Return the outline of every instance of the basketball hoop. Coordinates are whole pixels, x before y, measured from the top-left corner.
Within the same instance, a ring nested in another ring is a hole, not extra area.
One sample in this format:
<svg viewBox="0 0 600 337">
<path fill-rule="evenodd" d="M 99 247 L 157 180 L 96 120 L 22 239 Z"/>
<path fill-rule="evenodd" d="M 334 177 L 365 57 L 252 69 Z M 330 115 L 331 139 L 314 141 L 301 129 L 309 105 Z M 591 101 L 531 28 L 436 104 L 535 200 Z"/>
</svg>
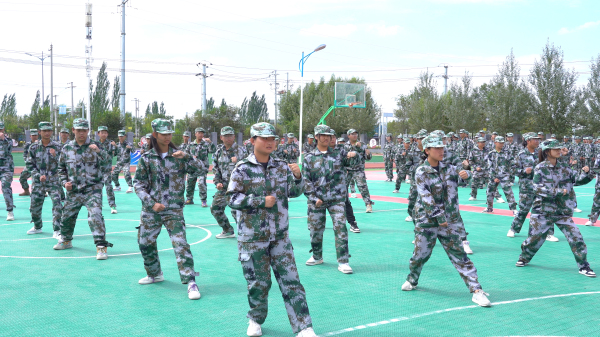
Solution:
<svg viewBox="0 0 600 337">
<path fill-rule="evenodd" d="M 361 103 L 363 102 L 351 102 L 353 103 L 348 103 L 348 107 L 350 108 L 354 108 L 354 106 L 359 105 L 363 104 Z"/>
</svg>

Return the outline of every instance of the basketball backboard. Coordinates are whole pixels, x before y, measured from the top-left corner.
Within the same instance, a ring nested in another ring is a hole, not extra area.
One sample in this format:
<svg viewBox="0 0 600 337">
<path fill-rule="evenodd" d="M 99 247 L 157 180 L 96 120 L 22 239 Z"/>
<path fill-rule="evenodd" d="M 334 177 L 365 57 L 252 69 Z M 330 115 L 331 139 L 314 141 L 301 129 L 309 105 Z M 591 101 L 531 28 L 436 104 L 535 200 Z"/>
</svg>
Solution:
<svg viewBox="0 0 600 337">
<path fill-rule="evenodd" d="M 333 106 L 337 108 L 347 107 L 360 108 L 366 108 L 366 86 L 363 84 L 354 83 L 336 82 L 335 85 L 334 103 Z"/>
</svg>

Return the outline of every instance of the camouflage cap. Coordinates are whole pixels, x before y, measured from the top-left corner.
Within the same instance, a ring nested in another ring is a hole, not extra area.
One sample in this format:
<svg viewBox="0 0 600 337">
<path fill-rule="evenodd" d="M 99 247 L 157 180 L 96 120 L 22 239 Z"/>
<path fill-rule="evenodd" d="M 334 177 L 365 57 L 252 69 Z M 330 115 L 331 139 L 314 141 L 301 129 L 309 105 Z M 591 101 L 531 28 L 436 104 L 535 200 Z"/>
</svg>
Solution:
<svg viewBox="0 0 600 337">
<path fill-rule="evenodd" d="M 435 130 L 430 133 L 430 135 L 435 135 L 441 138 L 444 138 L 445 137 L 445 133 L 441 130 Z"/>
<path fill-rule="evenodd" d="M 97 132 L 98 130 L 98 132 L 101 131 L 107 131 L 108 133 L 108 128 L 105 126 L 98 126 Z"/>
<path fill-rule="evenodd" d="M 195 129 L 195 132 L 201 132 L 206 133 L 205 129 L 201 127 L 199 127 Z"/>
<path fill-rule="evenodd" d="M 334 129 L 330 129 L 331 134 L 335 136 L 336 134 L 335 130 Z"/>
<path fill-rule="evenodd" d="M 408 133 L 407 138 L 413 138 L 415 137 L 411 134 L 409 134 Z"/>
<path fill-rule="evenodd" d="M 578 140 L 576 139 L 581 139 L 581 137 L 576 135 L 576 136 L 573 137 L 573 139 Z"/>
<path fill-rule="evenodd" d="M 314 129 L 315 136 L 316 135 L 333 135 L 331 128 L 328 126 L 323 124 L 321 125 L 317 125 Z"/>
<path fill-rule="evenodd" d="M 3 121 L 0 121 L 0 130 L 6 129 L 5 128 L 5 126 Z"/>
<path fill-rule="evenodd" d="M 544 135 L 545 134 L 541 131 L 536 134 L 540 135 Z"/>
<path fill-rule="evenodd" d="M 88 120 L 87 120 L 83 118 L 78 118 L 73 121 L 73 128 L 76 129 L 84 129 L 89 130 L 89 125 Z"/>
<path fill-rule="evenodd" d="M 480 130 L 479 133 L 485 133 L 485 131 L 484 130 Z"/>
<path fill-rule="evenodd" d="M 531 139 L 539 139 L 539 138 L 535 132 L 530 132 L 525 134 L 524 133 L 523 138 L 526 142 L 527 141 Z"/>
<path fill-rule="evenodd" d="M 454 132 L 450 132 L 446 135 L 450 137 L 456 136 L 455 135 L 455 133 Z"/>
<path fill-rule="evenodd" d="M 277 139 L 276 131 L 274 126 L 268 123 L 264 122 L 260 122 L 255 124 L 251 126 L 250 133 L 251 137 L 260 137 L 265 138 L 270 137 L 274 137 Z"/>
<path fill-rule="evenodd" d="M 184 131 L 183 135 L 184 137 L 188 136 L 186 137 L 191 137 L 191 132 L 189 131 Z"/>
<path fill-rule="evenodd" d="M 565 139 L 569 139 L 571 138 L 567 135 L 566 135 L 562 138 Z"/>
<path fill-rule="evenodd" d="M 345 142 L 345 139 L 342 137 L 341 137 L 337 139 L 337 142 Z"/>
<path fill-rule="evenodd" d="M 40 131 L 43 130 L 53 130 L 53 126 L 51 122 L 43 121 L 38 123 L 38 127 Z M 62 133 L 62 130 L 61 131 Z"/>
<path fill-rule="evenodd" d="M 414 136 L 415 138 L 422 139 L 428 136 L 427 131 L 422 130 L 420 131 L 415 135 Z"/>
<path fill-rule="evenodd" d="M 477 142 L 486 142 L 486 139 L 483 137 L 478 137 L 477 140 Z"/>
<path fill-rule="evenodd" d="M 498 133 L 496 132 L 492 132 L 492 135 L 498 135 Z"/>
<path fill-rule="evenodd" d="M 514 134 L 512 133 L 508 133 L 507 132 L 506 137 L 514 137 Z"/>
<path fill-rule="evenodd" d="M 552 133 L 551 138 L 556 138 L 556 136 L 557 135 L 553 134 Z"/>
<path fill-rule="evenodd" d="M 308 133 L 307 138 L 311 139 L 310 138 L 314 139 L 314 135 L 313 134 L 309 134 Z"/>
<path fill-rule="evenodd" d="M 145 138 L 150 139 L 152 135 L 153 134 L 150 133 L 146 134 Z"/>
<path fill-rule="evenodd" d="M 399 135 L 395 138 L 399 139 L 403 139 L 404 138 L 402 134 Z"/>
<path fill-rule="evenodd" d="M 388 133 L 387 132 L 386 137 L 393 137 L 392 133 Z"/>
<path fill-rule="evenodd" d="M 347 135 L 349 135 L 353 133 L 359 133 L 354 129 L 350 129 L 347 131 Z"/>
<path fill-rule="evenodd" d="M 66 128 L 62 128 L 60 131 L 60 133 L 65 133 L 70 134 L 69 130 Z"/>
<path fill-rule="evenodd" d="M 235 133 L 233 128 L 229 126 L 224 126 L 226 127 L 221 128 L 220 134 L 223 135 L 234 135 Z"/>
<path fill-rule="evenodd" d="M 562 147 L 558 141 L 556 140 L 546 140 L 542 142 L 541 146 L 541 150 L 544 151 L 548 149 L 561 149 Z"/>
<path fill-rule="evenodd" d="M 466 133 L 468 132 L 464 129 L 460 129 L 459 132 L 460 133 Z"/>
<path fill-rule="evenodd" d="M 152 121 L 151 124 L 153 131 L 162 134 L 171 134 L 175 132 L 172 126 L 172 122 L 168 120 L 159 118 Z"/>
<path fill-rule="evenodd" d="M 126 131 L 124 130 L 118 130 L 118 136 L 126 136 Z"/>
<path fill-rule="evenodd" d="M 288 133 L 287 136 L 289 138 L 294 138 L 295 137 L 294 133 Z"/>
<path fill-rule="evenodd" d="M 38 130 L 36 129 L 30 129 L 30 135 L 33 136 L 38 136 Z"/>
<path fill-rule="evenodd" d="M 404 140 L 404 143 L 409 143 L 410 145 L 411 141 L 411 140 L 407 138 L 407 139 Z"/>
<path fill-rule="evenodd" d="M 495 137 L 494 142 L 501 143 L 505 143 L 505 141 L 504 137 L 500 136 L 496 136 L 498 137 Z"/>
<path fill-rule="evenodd" d="M 445 147 L 445 146 L 441 137 L 432 133 L 426 137 L 422 140 L 422 146 L 424 151 L 427 148 L 441 148 Z"/>
</svg>

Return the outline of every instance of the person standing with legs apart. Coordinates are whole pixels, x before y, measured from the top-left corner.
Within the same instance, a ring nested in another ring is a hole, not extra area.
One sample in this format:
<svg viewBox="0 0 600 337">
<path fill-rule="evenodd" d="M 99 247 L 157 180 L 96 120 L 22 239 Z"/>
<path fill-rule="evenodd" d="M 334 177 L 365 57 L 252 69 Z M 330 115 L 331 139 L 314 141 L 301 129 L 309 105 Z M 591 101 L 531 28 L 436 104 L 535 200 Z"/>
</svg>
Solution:
<svg viewBox="0 0 600 337">
<path fill-rule="evenodd" d="M 429 135 L 422 140 L 422 146 L 426 159 L 417 169 L 414 176 L 418 192 L 418 196 L 414 211 L 415 225 L 415 248 L 409 263 L 410 272 L 406 281 L 402 286 L 402 291 L 408 291 L 416 289 L 423 266 L 429 259 L 437 239 L 441 243 L 452 263 L 473 295 L 471 300 L 481 306 L 492 306 L 478 280 L 477 271 L 471 260 L 467 256 L 460 242 L 460 238 L 464 232 L 464 224 L 459 210 L 458 195 L 458 185 L 465 185 L 470 175 L 468 171 L 462 170 L 458 172 L 457 168 L 443 162 L 444 152 L 444 145 L 442 139 L 435 135 Z"/>
<path fill-rule="evenodd" d="M 198 175 L 188 175 L 187 179 L 186 196 L 186 204 L 193 204 L 194 193 L 196 182 L 198 182 L 199 195 L 201 200 L 202 207 L 208 207 L 207 202 L 207 193 L 206 176 L 208 172 L 209 162 L 208 154 L 216 152 L 216 148 L 215 144 L 211 142 L 210 138 L 203 138 L 206 132 L 203 128 L 199 127 L 195 129 L 195 141 L 189 145 L 188 152 L 199 160 L 204 164 L 205 170 L 198 172 Z"/>
<path fill-rule="evenodd" d="M 14 170 L 14 163 L 12 153 L 12 148 L 13 140 L 4 133 L 5 129 L 4 122 L 0 121 L 0 181 L 2 188 L 2 193 L 5 201 L 7 212 L 7 221 L 14 221 L 14 215 L 13 210 L 14 206 L 11 183 L 12 183 Z"/>
<path fill-rule="evenodd" d="M 331 138 L 335 138 L 327 125 L 319 125 L 314 128 L 314 132 L 317 138 L 317 148 L 303 158 L 302 173 L 304 178 L 308 209 L 308 227 L 311 239 L 312 255 L 305 265 L 313 266 L 323 263 L 323 237 L 326 219 L 326 212 L 328 211 L 332 219 L 338 266 L 338 270 L 346 274 L 351 274 L 354 270 L 349 266 L 348 233 L 346 225 L 345 203 L 348 195 L 345 179 L 345 171 L 350 162 L 350 158 L 357 156 L 355 152 L 346 152 L 345 148 L 338 149 L 329 146 Z"/>
<path fill-rule="evenodd" d="M 62 151 L 69 140 L 70 133 L 69 129 L 65 128 L 62 128 L 60 132 L 60 144 L 61 148 L 60 152 L 62 153 Z M 61 201 L 64 202 L 65 198 L 65 193 L 63 188 L 61 184 L 58 185 L 60 185 L 59 192 L 61 197 Z"/>
<path fill-rule="evenodd" d="M 53 237 L 58 239 L 60 232 L 60 224 L 62 213 L 62 206 L 60 193 L 61 187 L 58 174 L 58 163 L 62 145 L 52 140 L 53 127 L 50 122 L 40 122 L 38 126 L 41 134 L 41 140 L 33 144 L 29 148 L 29 153 L 26 165 L 32 177 L 32 186 L 30 210 L 34 227 L 29 230 L 26 234 L 37 234 L 42 233 L 43 224 L 41 215 L 44 201 L 47 193 L 52 200 L 53 228 Z"/>
<path fill-rule="evenodd" d="M 117 162 L 115 167 L 112 173 L 112 180 L 115 185 L 115 190 L 120 191 L 119 175 L 122 171 L 128 187 L 127 193 L 133 193 L 133 184 L 130 170 L 131 154 L 133 146 L 128 142 L 126 140 L 126 130 L 119 130 L 118 133 L 119 142 L 116 146 L 115 154 L 117 157 Z"/>
<path fill-rule="evenodd" d="M 297 164 L 288 164 L 284 161 L 269 156 L 277 147 L 275 140 L 275 128 L 269 123 L 257 123 L 252 126 L 250 131 L 254 152 L 237 164 L 232 173 L 226 195 L 230 196 L 229 207 L 239 211 L 238 222 L 238 246 L 239 258 L 248 287 L 247 295 L 250 309 L 247 315 L 249 319 L 248 336 L 262 336 L 261 325 L 266 321 L 268 310 L 268 296 L 271 285 L 271 269 L 272 269 L 283 297 L 288 317 L 293 331 L 299 337 L 315 337 L 307 303 L 305 290 L 300 282 L 292 245 L 289 236 L 288 198 L 296 198 L 304 192 L 304 180 Z"/>
<path fill-rule="evenodd" d="M 112 181 L 112 159 L 116 154 L 117 150 L 116 143 L 107 139 L 108 135 L 108 128 L 105 126 L 99 126 L 97 132 L 99 136 L 99 141 L 100 147 L 108 156 L 109 166 L 104 178 L 104 182 L 103 183 L 106 189 L 106 193 L 108 202 L 111 209 L 111 214 L 117 214 L 116 204 L 115 199 L 115 195 L 113 190 Z M 120 190 L 120 187 L 117 189 Z"/>
<path fill-rule="evenodd" d="M 418 195 L 417 186 L 416 188 L 414 177 L 417 168 L 423 163 L 422 154 L 423 150 L 421 140 L 427 136 L 427 131 L 422 128 L 415 136 L 415 143 L 414 149 L 410 152 L 409 157 L 406 162 L 406 167 L 410 169 L 410 187 L 408 200 L 409 200 L 407 211 L 408 215 L 405 221 L 409 222 L 413 222 L 413 212 L 414 208 Z"/>
<path fill-rule="evenodd" d="M 410 147 L 410 139 L 403 140 L 399 134 L 398 139 L 398 143 L 394 152 L 397 176 L 396 175 L 395 189 L 392 193 L 399 193 L 402 181 L 405 180 L 408 173 L 406 165 L 407 160 L 409 155 Z"/>
<path fill-rule="evenodd" d="M 78 118 L 73 121 L 73 131 L 76 138 L 65 145 L 59 159 L 59 166 L 58 171 L 61 185 L 66 188 L 67 193 L 62 215 L 60 239 L 54 247 L 55 250 L 62 250 L 72 248 L 71 242 L 76 222 L 80 210 L 84 205 L 88 211 L 88 222 L 97 250 L 97 260 L 104 260 L 108 258 L 107 247 L 113 247 L 105 238 L 106 232 L 104 220 L 102 213 L 102 190 L 105 180 L 105 176 L 109 169 L 110 165 L 108 154 L 101 150 L 99 143 L 88 138 L 89 126 L 87 119 Z"/>
<path fill-rule="evenodd" d="M 213 182 L 217 188 L 217 192 L 213 197 L 211 208 L 211 212 L 213 216 L 223 230 L 222 233 L 216 235 L 216 239 L 235 238 L 234 230 L 224 212 L 225 208 L 229 204 L 229 199 L 226 193 L 231 174 L 237 162 L 245 158 L 247 155 L 245 147 L 238 145 L 235 141 L 235 135 L 234 130 L 231 126 L 226 126 L 221 129 L 221 139 L 223 146 L 217 149 L 213 157 L 213 169 L 214 175 Z M 235 211 L 232 209 L 232 217 L 236 219 Z"/>
<path fill-rule="evenodd" d="M 359 233 L 361 232 L 357 224 L 356 217 L 355 219 L 353 207 L 350 201 L 347 193 L 346 192 L 345 204 L 345 208 L 346 220 L 350 226 L 350 230 L 354 233 Z M 329 147 L 333 148 L 338 152 L 343 150 L 345 145 L 346 141 L 343 137 L 338 138 L 336 143 L 335 135 L 335 131 L 333 129 L 329 129 L 332 135 L 331 139 L 329 143 Z M 346 179 L 346 174 L 347 172 L 344 168 L 343 172 L 343 176 L 344 182 Z"/>
<path fill-rule="evenodd" d="M 356 154 L 351 161 L 350 166 L 347 167 L 347 185 L 351 184 L 353 180 L 355 181 L 366 207 L 366 213 L 372 213 L 372 205 L 375 203 L 370 199 L 370 195 L 367 183 L 367 179 L 365 173 L 365 160 L 371 160 L 372 156 L 366 145 L 358 141 L 358 132 L 354 129 L 348 129 L 347 134 L 349 139 L 345 146 L 346 152 L 355 152 Z"/>
<path fill-rule="evenodd" d="M 469 164 L 473 173 L 473 177 L 471 183 L 471 192 L 470 196 L 469 201 L 473 201 L 477 200 L 477 196 L 478 190 L 486 187 L 488 178 L 486 157 L 487 153 L 485 153 L 485 138 L 479 137 L 477 140 L 477 146 L 473 148 L 469 154 L 468 159 Z"/>
<path fill-rule="evenodd" d="M 27 181 L 31 176 L 31 174 L 26 166 L 21 173 L 19 179 L 20 184 L 23 190 L 24 191 L 18 195 L 20 196 L 30 196 L 30 189 L 29 185 Z M 29 149 L 31 145 L 36 143 L 38 139 L 39 135 L 37 129 L 30 129 L 30 135 L 31 141 L 26 143 L 24 146 L 23 155 L 24 162 L 28 162 L 27 161 L 29 154 Z"/>
<path fill-rule="evenodd" d="M 385 144 L 383 148 L 383 155 L 384 165 L 385 171 L 387 178 L 386 182 L 392 182 L 393 180 L 394 153 L 394 149 L 395 145 L 393 144 L 392 137 L 392 133 L 387 133 L 385 139 Z"/>
<path fill-rule="evenodd" d="M 515 216 L 517 215 L 516 204 L 509 175 L 512 168 L 512 161 L 508 152 L 503 151 L 504 139 L 502 136 L 496 136 L 494 143 L 496 148 L 487 155 L 487 165 L 489 177 L 488 185 L 486 193 L 487 199 L 487 207 L 482 213 L 493 213 L 493 204 L 499 185 L 501 186 L 509 204 L 509 207 Z"/>
<path fill-rule="evenodd" d="M 535 193 L 533 185 L 533 181 L 534 169 L 538 162 L 538 153 L 537 149 L 539 145 L 540 139 L 535 132 L 530 132 L 523 135 L 525 148 L 518 154 L 515 167 L 515 172 L 519 179 L 519 210 L 517 214 L 514 218 L 510 228 L 507 234 L 508 237 L 514 237 L 516 233 L 520 233 L 521 229 L 528 214 L 533 204 Z M 553 236 L 546 239 L 552 241 Z"/>
<path fill-rule="evenodd" d="M 581 169 L 576 171 L 570 168 L 566 163 L 558 161 L 561 155 L 561 147 L 557 140 L 547 140 L 541 143 L 541 150 L 539 154 L 539 163 L 534 170 L 533 184 L 536 196 L 533 205 L 528 237 L 521 245 L 522 252 L 516 264 L 517 267 L 524 267 L 529 263 L 546 240 L 549 230 L 556 225 L 566 237 L 579 269 L 579 273 L 589 277 L 596 277 L 587 260 L 587 247 L 579 230 L 572 218 L 573 210 L 576 206 L 574 187 L 584 185 L 590 182 L 593 178 L 589 171 L 589 167 L 585 166 Z"/>
</svg>

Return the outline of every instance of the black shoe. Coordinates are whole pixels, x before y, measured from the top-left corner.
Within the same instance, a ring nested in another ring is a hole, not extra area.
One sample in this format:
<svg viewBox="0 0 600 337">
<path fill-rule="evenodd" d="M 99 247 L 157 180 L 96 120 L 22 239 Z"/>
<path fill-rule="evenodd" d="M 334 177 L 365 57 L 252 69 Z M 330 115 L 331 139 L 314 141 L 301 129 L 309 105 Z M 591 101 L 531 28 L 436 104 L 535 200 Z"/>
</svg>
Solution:
<svg viewBox="0 0 600 337">
<path fill-rule="evenodd" d="M 185 204 L 188 205 L 194 204 L 193 200 L 186 200 Z"/>
<path fill-rule="evenodd" d="M 527 265 L 529 263 L 524 261 L 524 260 L 519 259 L 516 264 L 517 267 L 523 267 Z M 581 271 L 580 272 L 581 274 Z"/>
<path fill-rule="evenodd" d="M 586 276 L 591 277 L 596 277 L 596 275 L 593 271 L 589 266 L 584 267 L 580 269 L 579 268 L 579 273 Z"/>
<path fill-rule="evenodd" d="M 360 233 L 360 230 L 358 226 L 356 221 L 352 221 L 354 222 L 350 222 L 350 230 L 355 233 Z"/>
</svg>

